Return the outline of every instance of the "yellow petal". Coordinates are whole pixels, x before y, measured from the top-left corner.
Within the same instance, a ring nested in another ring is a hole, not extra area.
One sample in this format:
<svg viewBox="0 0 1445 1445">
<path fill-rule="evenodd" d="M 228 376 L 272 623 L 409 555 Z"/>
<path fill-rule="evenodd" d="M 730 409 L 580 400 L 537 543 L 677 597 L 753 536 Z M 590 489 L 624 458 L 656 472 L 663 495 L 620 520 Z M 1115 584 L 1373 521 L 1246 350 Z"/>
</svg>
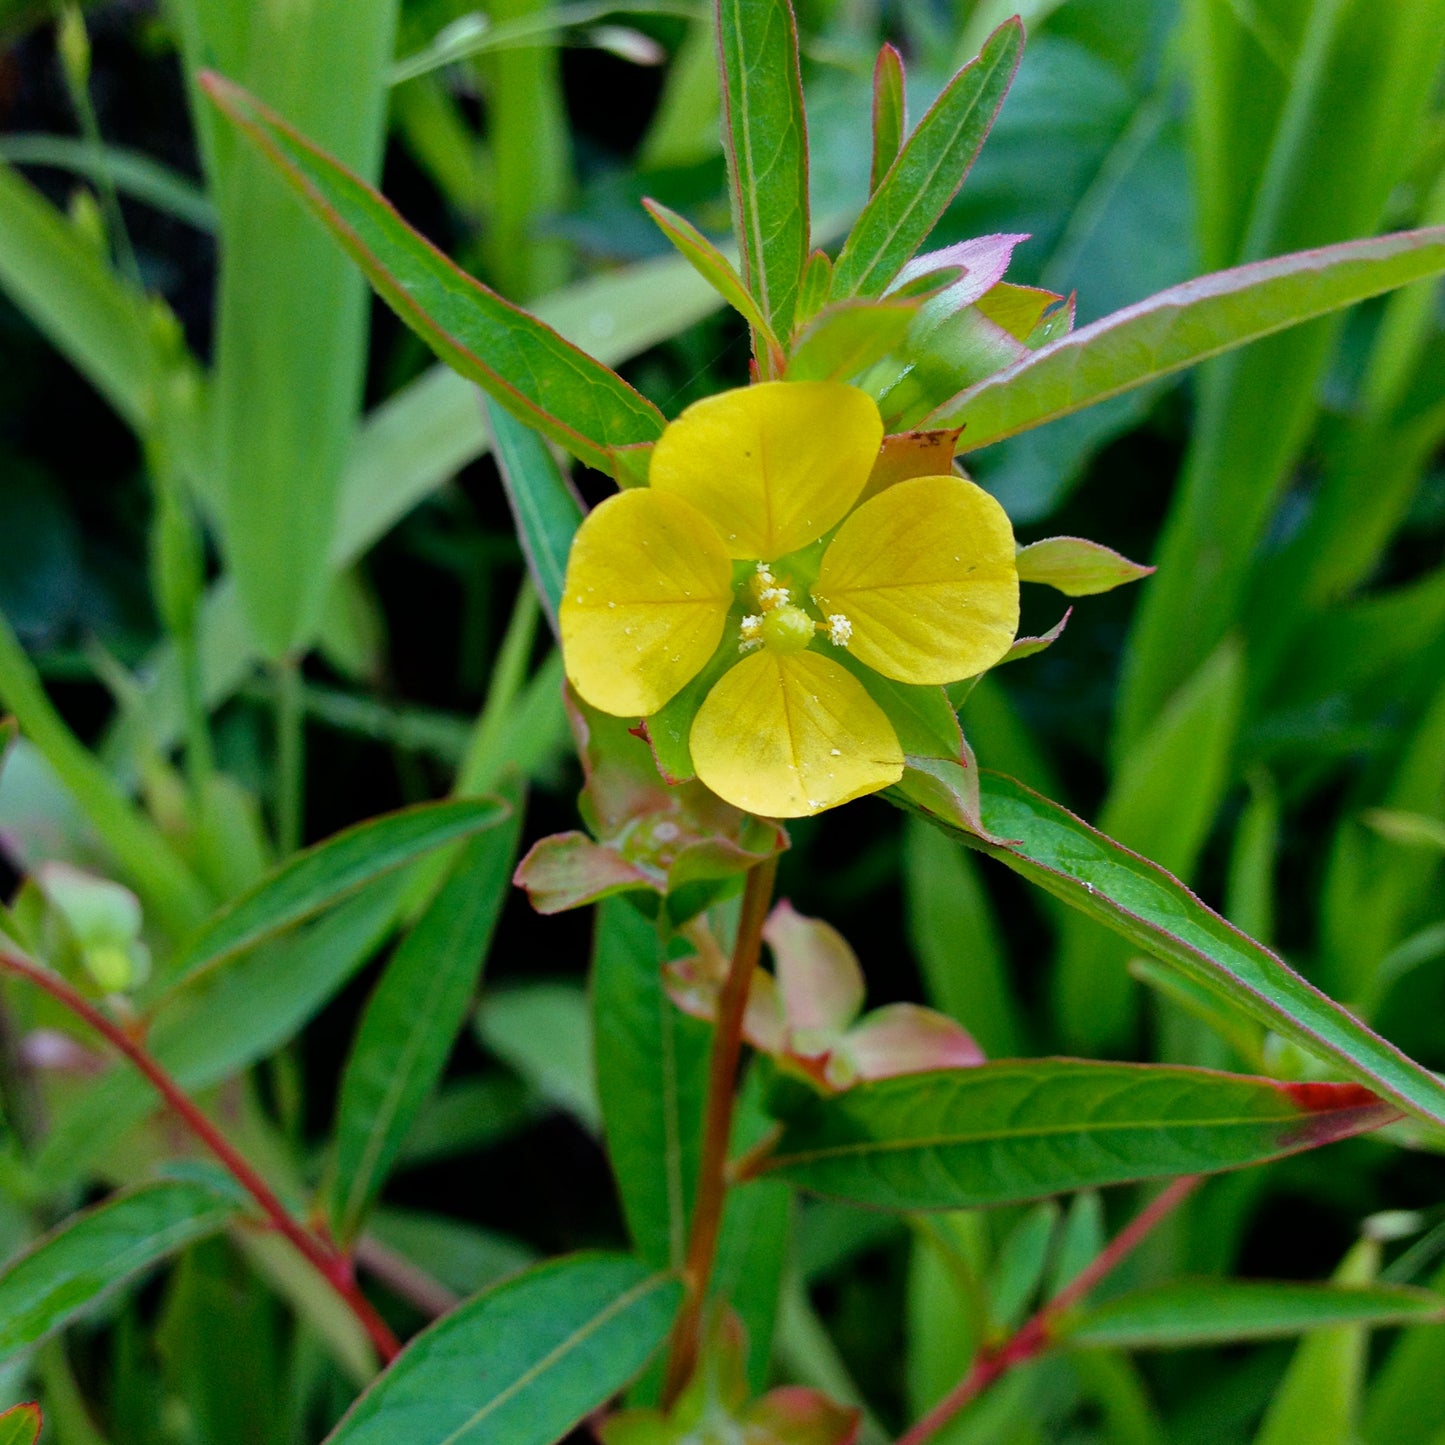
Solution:
<svg viewBox="0 0 1445 1445">
<path fill-rule="evenodd" d="M 569 558 L 559 618 L 566 674 L 577 692 L 596 709 L 618 716 L 643 716 L 657 711 L 701 669 L 719 644 L 731 600 L 731 563 L 713 527 L 692 507 L 678 498 L 638 489 L 612 496 L 589 514 L 576 535 Z"/>
<path fill-rule="evenodd" d="M 746 657 L 722 676 L 706 698 L 690 730 L 690 748 L 698 777 L 716 793 L 739 808 L 768 817 L 794 817 L 815 813 L 893 784 L 903 775 L 903 754 L 890 721 L 857 680 L 837 662 L 813 652 L 783 654 L 765 648 Z"/>
<path fill-rule="evenodd" d="M 850 650 L 866 665 L 885 676 L 910 684 L 941 684 L 972 676 L 999 662 L 1008 651 L 1018 628 L 1018 585 L 1012 529 L 1003 508 L 978 486 L 951 475 L 902 481 L 864 503 L 846 519 L 823 556 L 812 596 L 826 615 L 842 614 L 851 625 Z"/>
<path fill-rule="evenodd" d="M 771 382 L 721 393 L 691 405 L 669 426 L 654 447 L 649 482 L 654 492 L 684 498 L 714 523 L 732 557 L 772 561 L 811 543 L 835 526 L 854 504 L 877 458 L 884 428 L 875 402 L 858 388 L 831 382 Z"/>
</svg>

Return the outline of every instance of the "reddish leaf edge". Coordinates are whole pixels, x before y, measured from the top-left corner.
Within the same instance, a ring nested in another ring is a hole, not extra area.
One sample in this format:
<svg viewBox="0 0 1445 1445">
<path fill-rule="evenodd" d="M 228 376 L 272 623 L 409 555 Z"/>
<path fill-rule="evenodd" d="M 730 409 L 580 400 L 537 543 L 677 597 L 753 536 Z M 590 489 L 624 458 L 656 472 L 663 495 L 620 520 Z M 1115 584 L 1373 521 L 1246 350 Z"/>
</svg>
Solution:
<svg viewBox="0 0 1445 1445">
<path fill-rule="evenodd" d="M 1258 950 L 1296 986 L 1368 1038 L 1410 1072 L 1418 1074 L 1440 1088 L 1445 1086 L 1411 1057 L 1291 967 L 1284 959 L 1205 904 L 1189 887 L 1162 866 L 1109 837 L 1070 810 L 1006 774 L 992 769 L 980 769 L 980 778 L 996 778 L 1058 814 L 1083 831 L 1132 860 L 1183 895 L 1247 947 Z M 1436 1130 L 1445 1130 L 1445 1109 L 1437 1116 L 1403 1092 L 1391 1088 L 1300 1020 L 1290 1019 L 1287 1027 L 1305 1046 L 1338 1063 L 1369 1091 L 1391 1101 L 1403 1113 L 1420 1119 Z M 1258 1002 L 1251 1015 L 1267 1027 L 1281 1031 L 1285 1021 L 1279 1009 L 1249 983 L 1230 972 L 1204 952 L 1168 930 L 1111 899 L 1111 906 L 1146 932 L 1171 940 L 1174 946 L 1201 962 L 1212 975 L 1223 974 L 1237 992 Z M 1057 896 L 1069 903 L 1076 894 L 1096 895 L 1092 886 L 1028 855 L 1020 846 L 993 842 L 981 835 L 968 833 L 935 818 L 937 824 L 970 846 L 1014 867 L 1014 861 L 1057 879 L 1062 886 Z M 1216 990 L 1227 998 L 1231 989 Z"/>
<path fill-rule="evenodd" d="M 196 82 L 214 105 L 268 157 L 288 186 L 325 220 L 337 240 L 364 272 L 373 270 L 390 278 L 397 295 L 382 297 L 402 319 L 425 336 L 435 339 L 490 378 L 499 398 L 518 419 L 552 436 L 582 462 L 606 473 L 615 474 L 614 452 L 621 446 L 588 438 L 525 396 L 481 358 L 449 334 L 406 294 L 404 287 L 309 180 L 296 173 L 282 150 L 267 135 L 265 126 L 273 127 L 300 149 L 368 191 L 373 199 L 438 259 L 462 290 L 479 294 L 525 323 L 550 335 L 560 349 L 571 353 L 633 395 L 644 412 L 656 420 L 658 436 L 667 423 L 662 412 L 624 379 L 527 310 L 512 303 L 456 265 L 442 250 L 408 223 L 392 203 L 240 85 L 210 69 L 200 71 Z M 247 116 L 248 109 L 260 118 L 261 124 Z"/>
<path fill-rule="evenodd" d="M 1389 240 L 1406 244 L 1445 240 L 1445 227 L 1423 227 L 1302 250 L 1207 274 L 1173 286 L 1073 331 L 948 398 L 919 421 L 921 427 L 940 427 L 955 420 L 959 412 L 978 396 L 1011 383 L 1062 351 L 1086 349 L 1094 340 L 1128 322 L 1155 311 L 1180 309 L 1213 293 L 1224 278 L 1268 278 L 1310 268 L 1311 263 L 1323 258 L 1325 263 L 1353 259 L 1360 250 Z M 1135 389 L 1161 377 L 1193 367 L 1216 356 L 1347 307 L 1332 306 L 1278 323 L 1240 340 L 1230 340 L 1146 376 L 1122 382 L 1112 388 L 1021 423 L 978 442 L 974 437 L 961 450 L 979 450 Z M 1397 288 L 1397 283 L 1383 285 L 1359 301 Z"/>
</svg>

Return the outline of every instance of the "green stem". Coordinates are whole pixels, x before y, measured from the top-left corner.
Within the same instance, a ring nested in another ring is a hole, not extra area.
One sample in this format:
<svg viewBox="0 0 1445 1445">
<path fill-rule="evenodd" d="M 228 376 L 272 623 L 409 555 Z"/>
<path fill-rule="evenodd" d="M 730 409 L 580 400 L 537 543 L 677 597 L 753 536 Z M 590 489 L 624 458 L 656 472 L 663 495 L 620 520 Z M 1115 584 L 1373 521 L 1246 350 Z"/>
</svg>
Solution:
<svg viewBox="0 0 1445 1445">
<path fill-rule="evenodd" d="M 727 1159 L 735 1102 L 736 1078 L 742 1043 L 742 1030 L 750 985 L 760 957 L 763 929 L 771 902 L 777 866 L 776 855 L 753 868 L 747 876 L 738 929 L 727 977 L 721 990 L 710 1065 L 699 1173 L 684 1273 L 686 1295 L 673 1331 L 664 1378 L 663 1405 L 671 1405 L 691 1375 L 700 1349 L 703 1314 L 714 1263 L 728 1185 Z"/>
<path fill-rule="evenodd" d="M 275 816 L 278 850 L 283 859 L 297 851 L 301 845 L 304 823 L 304 736 L 305 714 L 303 687 L 299 660 L 288 656 L 274 665 L 275 689 L 276 792 Z"/>
</svg>

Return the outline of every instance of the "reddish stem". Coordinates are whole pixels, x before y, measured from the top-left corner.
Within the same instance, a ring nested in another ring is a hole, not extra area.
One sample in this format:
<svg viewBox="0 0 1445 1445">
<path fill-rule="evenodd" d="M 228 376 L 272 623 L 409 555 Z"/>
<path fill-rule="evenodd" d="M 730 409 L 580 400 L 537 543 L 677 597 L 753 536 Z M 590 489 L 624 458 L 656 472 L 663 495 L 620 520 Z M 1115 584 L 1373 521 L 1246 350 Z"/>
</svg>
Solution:
<svg viewBox="0 0 1445 1445">
<path fill-rule="evenodd" d="M 0 966 L 31 981 L 101 1035 L 141 1071 L 170 1109 L 258 1204 L 272 1226 L 308 1260 L 349 1307 L 370 1338 L 384 1364 L 400 1354 L 400 1343 L 357 1286 L 349 1256 L 327 1245 L 296 1221 L 260 1174 L 240 1154 L 143 1045 L 107 1017 L 55 973 L 7 951 L 0 951 Z"/>
<path fill-rule="evenodd" d="M 711 1056 L 697 1188 L 684 1272 L 686 1295 L 673 1330 L 662 1392 L 663 1406 L 671 1405 L 691 1375 L 699 1352 L 702 1316 L 714 1261 L 728 1183 L 727 1160 L 734 1108 L 737 1070 L 741 1052 L 743 1023 L 751 982 L 760 958 L 763 929 L 771 902 L 778 859 L 774 856 L 755 866 L 747 875 L 738 929 L 729 969 L 718 999 L 718 1013 Z"/>
<path fill-rule="evenodd" d="M 922 1445 L 1007 1371 L 1041 1354 L 1050 1345 L 1053 1322 L 1079 1302 L 1138 1246 L 1157 1224 L 1184 1201 L 1200 1181 L 1200 1176 L 1184 1176 L 1175 1180 L 1149 1203 L 1089 1264 L 999 1347 L 982 1351 L 963 1380 L 896 1441 L 894 1445 Z"/>
</svg>

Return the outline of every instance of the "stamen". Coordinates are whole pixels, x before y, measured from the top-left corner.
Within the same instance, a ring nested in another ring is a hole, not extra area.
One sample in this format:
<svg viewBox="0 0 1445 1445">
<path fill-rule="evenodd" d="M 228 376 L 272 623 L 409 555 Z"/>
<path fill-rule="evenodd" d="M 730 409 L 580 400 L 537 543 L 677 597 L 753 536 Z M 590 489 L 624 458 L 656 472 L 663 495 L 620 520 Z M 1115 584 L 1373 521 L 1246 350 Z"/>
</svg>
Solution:
<svg viewBox="0 0 1445 1445">
<path fill-rule="evenodd" d="M 835 646 L 846 648 L 852 637 L 853 629 L 851 621 L 840 612 L 827 616 L 828 633 L 829 639 Z"/>
<path fill-rule="evenodd" d="M 739 651 L 745 653 L 750 651 L 762 645 L 762 627 L 763 619 L 761 615 L 749 614 L 741 618 Z"/>
</svg>

